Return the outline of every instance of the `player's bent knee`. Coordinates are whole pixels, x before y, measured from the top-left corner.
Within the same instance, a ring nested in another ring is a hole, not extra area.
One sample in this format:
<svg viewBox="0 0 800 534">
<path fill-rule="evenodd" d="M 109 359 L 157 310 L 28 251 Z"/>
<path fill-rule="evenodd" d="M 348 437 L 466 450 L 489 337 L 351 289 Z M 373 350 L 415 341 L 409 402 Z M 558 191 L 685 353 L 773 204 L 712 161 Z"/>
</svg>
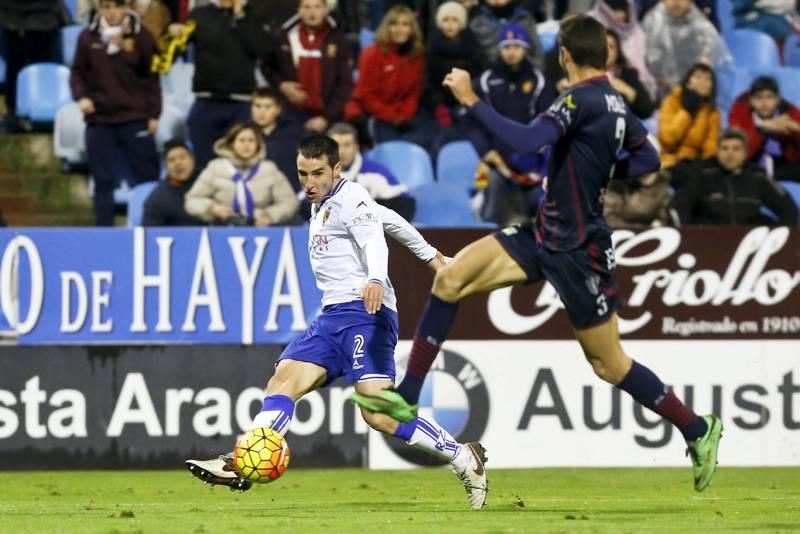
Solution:
<svg viewBox="0 0 800 534">
<path fill-rule="evenodd" d="M 454 302 L 460 300 L 465 284 L 456 270 L 449 266 L 445 266 L 436 273 L 433 286 L 433 293 L 438 297 L 448 302 Z"/>
<path fill-rule="evenodd" d="M 613 385 L 619 384 L 624 378 L 630 367 L 627 357 L 623 355 L 622 357 L 602 358 L 588 356 L 594 372 L 599 378 Z"/>
</svg>

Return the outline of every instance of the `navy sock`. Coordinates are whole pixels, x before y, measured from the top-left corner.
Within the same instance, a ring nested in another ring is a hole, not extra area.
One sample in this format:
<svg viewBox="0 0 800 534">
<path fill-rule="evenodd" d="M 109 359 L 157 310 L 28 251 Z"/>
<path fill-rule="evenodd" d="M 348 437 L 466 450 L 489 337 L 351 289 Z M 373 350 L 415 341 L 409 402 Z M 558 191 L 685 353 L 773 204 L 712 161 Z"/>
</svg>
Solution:
<svg viewBox="0 0 800 534">
<path fill-rule="evenodd" d="M 410 441 L 417 427 L 418 422 L 418 418 L 416 418 L 412 421 L 407 423 L 399 423 L 394 435 L 406 441 Z"/>
<path fill-rule="evenodd" d="M 397 388 L 398 393 L 408 402 L 412 404 L 418 404 L 421 389 L 427 375 L 439 351 L 439 348 L 446 339 L 455 320 L 458 304 L 447 302 L 431 294 L 418 326 L 416 334 L 414 338 L 405 376 Z"/>
<path fill-rule="evenodd" d="M 618 385 L 619 388 L 627 392 L 638 402 L 673 423 L 681 432 L 687 441 L 694 441 L 704 435 L 707 430 L 707 425 L 704 420 L 687 407 L 650 369 L 634 361 L 630 371 Z"/>
</svg>

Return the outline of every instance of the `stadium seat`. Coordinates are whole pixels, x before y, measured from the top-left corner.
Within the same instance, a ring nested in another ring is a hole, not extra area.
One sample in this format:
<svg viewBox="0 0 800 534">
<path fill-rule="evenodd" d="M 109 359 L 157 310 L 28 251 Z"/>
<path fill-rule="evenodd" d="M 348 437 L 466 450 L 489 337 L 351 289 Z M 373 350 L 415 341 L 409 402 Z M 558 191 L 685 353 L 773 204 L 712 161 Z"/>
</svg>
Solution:
<svg viewBox="0 0 800 534">
<path fill-rule="evenodd" d="M 1 84 L 5 83 L 6 69 L 6 64 L 3 58 L 3 57 L 0 56 L 0 84 Z"/>
<path fill-rule="evenodd" d="M 476 168 L 480 160 L 480 158 L 472 144 L 468 141 L 457 141 L 446 144 L 438 153 L 436 167 L 436 178 L 439 183 L 447 183 L 457 185 L 466 191 L 468 191 L 473 188 L 475 179 L 474 177 Z"/>
<path fill-rule="evenodd" d="M 375 32 L 367 28 L 361 28 L 359 35 L 359 45 L 361 50 L 365 49 L 373 44 L 375 40 Z"/>
<path fill-rule="evenodd" d="M 61 28 L 62 63 L 67 66 L 71 66 L 73 62 L 76 51 L 78 39 L 85 26 L 80 25 L 69 25 Z"/>
<path fill-rule="evenodd" d="M 755 74 L 767 74 L 776 68 L 780 66 L 780 58 L 777 46 L 773 38 L 766 34 L 758 31 L 747 29 L 738 29 L 725 34 L 724 38 L 736 63 L 737 67 L 747 70 Z"/>
<path fill-rule="evenodd" d="M 733 6 L 731 0 L 716 0 L 716 13 L 720 26 L 720 33 L 724 35 L 734 30 L 735 28 L 735 19 L 733 15 Z"/>
<path fill-rule="evenodd" d="M 77 21 L 78 14 L 79 0 L 64 0 L 64 4 L 71 16 L 73 21 Z"/>
<path fill-rule="evenodd" d="M 410 192 L 416 200 L 416 211 L 413 223 L 427 227 L 493 227 L 494 225 L 475 220 L 472 213 L 469 195 L 465 189 L 458 184 L 438 183 L 417 186 Z"/>
<path fill-rule="evenodd" d="M 800 34 L 792 33 L 785 40 L 783 46 L 783 55 L 784 65 L 792 67 L 800 67 Z"/>
<path fill-rule="evenodd" d="M 539 36 L 539 40 L 544 53 L 546 53 L 555 48 L 557 40 L 558 33 L 540 33 Z"/>
<path fill-rule="evenodd" d="M 434 176 L 432 164 L 428 153 L 418 145 L 404 141 L 392 141 L 377 145 L 367 154 L 370 158 L 386 166 L 393 173 L 400 183 L 404 184 L 410 189 L 422 185 L 434 183 Z"/>
<path fill-rule="evenodd" d="M 793 200 L 800 211 L 800 182 L 784 181 L 779 181 L 780 185 L 783 187 Z M 800 224 L 800 214 L 798 220 L 798 224 Z"/>
<path fill-rule="evenodd" d="M 83 163 L 86 159 L 85 132 L 86 127 L 83 114 L 77 103 L 73 102 L 61 107 L 56 114 L 54 128 L 54 155 L 69 164 L 76 164 Z"/>
<path fill-rule="evenodd" d="M 161 80 L 163 100 L 180 110 L 183 117 L 187 118 L 191 107 L 195 99 L 192 87 L 195 68 L 193 63 L 180 61 L 174 63 L 168 74 L 162 76 Z"/>
<path fill-rule="evenodd" d="M 184 139 L 188 139 L 188 128 L 182 111 L 169 102 L 164 102 L 159 120 L 158 127 L 155 138 L 157 147 L 160 151 L 167 142 L 175 138 Z"/>
<path fill-rule="evenodd" d="M 796 105 L 800 105 L 800 68 L 790 67 L 779 67 L 772 74 L 779 85 L 780 93 L 783 98 Z"/>
<path fill-rule="evenodd" d="M 140 226 L 142 221 L 144 204 L 150 194 L 160 182 L 154 181 L 139 184 L 130 190 L 128 194 L 128 227 Z"/>
<path fill-rule="evenodd" d="M 753 79 L 753 75 L 749 72 L 743 69 L 734 67 L 730 69 L 722 70 L 716 72 L 717 80 L 717 103 L 726 117 L 735 100 L 744 92 L 748 91 Z"/>
<path fill-rule="evenodd" d="M 21 71 L 17 80 L 17 103 L 16 107 L 17 115 L 25 117 L 34 122 L 52 123 L 58 110 L 64 105 L 73 101 L 69 84 L 70 70 L 63 65 L 51 63 L 38 63 L 26 67 Z"/>
</svg>

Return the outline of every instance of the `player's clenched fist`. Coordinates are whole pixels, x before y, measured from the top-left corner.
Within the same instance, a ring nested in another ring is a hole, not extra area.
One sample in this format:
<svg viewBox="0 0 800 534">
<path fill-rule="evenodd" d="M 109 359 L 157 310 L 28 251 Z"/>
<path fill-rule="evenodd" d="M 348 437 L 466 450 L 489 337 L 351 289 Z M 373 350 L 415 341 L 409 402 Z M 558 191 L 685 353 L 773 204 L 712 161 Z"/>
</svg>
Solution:
<svg viewBox="0 0 800 534">
<path fill-rule="evenodd" d="M 476 103 L 479 99 L 472 88 L 471 78 L 469 72 L 463 69 L 453 68 L 449 74 L 447 74 L 443 82 L 443 86 L 448 87 L 451 91 L 456 99 L 463 105 L 470 107 Z"/>
<path fill-rule="evenodd" d="M 366 311 L 370 314 L 375 314 L 380 309 L 382 302 L 384 291 L 383 285 L 375 282 L 369 282 L 363 286 L 361 290 L 361 295 L 364 301 Z"/>
</svg>

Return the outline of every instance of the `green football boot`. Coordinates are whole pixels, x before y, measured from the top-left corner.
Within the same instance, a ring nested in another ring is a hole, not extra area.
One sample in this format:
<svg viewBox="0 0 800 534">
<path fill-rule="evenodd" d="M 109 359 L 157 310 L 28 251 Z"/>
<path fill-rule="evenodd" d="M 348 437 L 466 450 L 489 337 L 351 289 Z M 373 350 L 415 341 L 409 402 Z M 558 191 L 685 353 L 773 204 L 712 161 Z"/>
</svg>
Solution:
<svg viewBox="0 0 800 534">
<path fill-rule="evenodd" d="M 708 427 L 706 434 L 702 437 L 693 442 L 688 443 L 687 454 L 692 458 L 693 469 L 694 487 L 697 492 L 701 492 L 709 485 L 717 467 L 717 460 L 719 443 L 721 438 L 723 428 L 721 420 L 717 417 L 712 415 L 703 417 Z"/>
<path fill-rule="evenodd" d="M 350 396 L 351 400 L 361 407 L 372 412 L 385 414 L 398 421 L 404 423 L 411 422 L 416 418 L 418 407 L 410 404 L 398 393 L 392 389 L 385 389 L 373 394 L 362 394 L 355 392 Z"/>
</svg>

